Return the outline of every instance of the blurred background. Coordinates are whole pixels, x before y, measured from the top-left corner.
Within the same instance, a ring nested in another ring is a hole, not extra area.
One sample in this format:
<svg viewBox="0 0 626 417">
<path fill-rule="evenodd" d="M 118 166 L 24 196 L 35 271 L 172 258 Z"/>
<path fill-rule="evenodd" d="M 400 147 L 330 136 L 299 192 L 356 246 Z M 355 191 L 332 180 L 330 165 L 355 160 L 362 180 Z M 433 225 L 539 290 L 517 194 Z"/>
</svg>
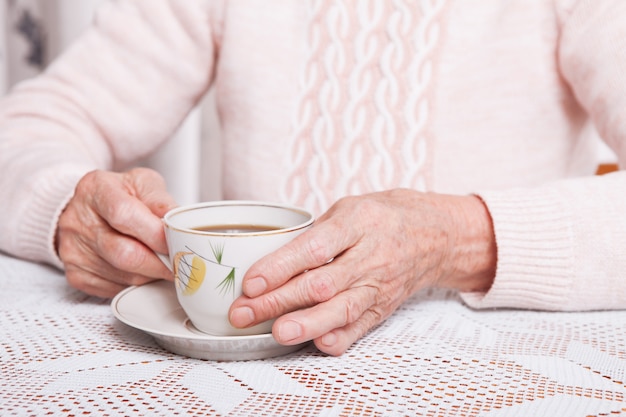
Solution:
<svg viewBox="0 0 626 417">
<path fill-rule="evenodd" d="M 37 74 L 88 26 L 98 5 L 107 0 L 0 0 L 0 91 L 3 95 L 16 83 Z M 142 161 L 138 164 L 151 167 L 163 174 L 168 184 L 168 189 L 180 204 L 185 204 L 220 198 L 219 125 L 216 115 L 213 95 L 211 92 L 200 106 L 188 117 L 172 140 L 147 160 Z M 204 181 L 201 187 L 200 178 Z"/>
<path fill-rule="evenodd" d="M 107 0 L 0 0 L 0 92 L 4 93 L 19 81 L 37 74 L 86 28 L 99 4 Z M 173 139 L 153 156 L 139 164 L 154 168 L 164 175 L 170 191 L 179 203 L 184 204 L 221 198 L 220 175 L 219 123 L 216 116 L 214 98 L 211 92 L 200 106 L 186 120 Z M 614 154 L 598 139 L 600 160 L 599 164 L 610 170 L 615 160 Z"/>
<path fill-rule="evenodd" d="M 0 68 L 0 84 L 4 92 L 12 85 L 21 80 L 33 76 L 42 70 L 51 59 L 55 56 L 84 29 L 92 17 L 95 9 L 102 0 L 0 0 L 0 23 L 2 27 L 0 33 L 2 64 Z"/>
</svg>

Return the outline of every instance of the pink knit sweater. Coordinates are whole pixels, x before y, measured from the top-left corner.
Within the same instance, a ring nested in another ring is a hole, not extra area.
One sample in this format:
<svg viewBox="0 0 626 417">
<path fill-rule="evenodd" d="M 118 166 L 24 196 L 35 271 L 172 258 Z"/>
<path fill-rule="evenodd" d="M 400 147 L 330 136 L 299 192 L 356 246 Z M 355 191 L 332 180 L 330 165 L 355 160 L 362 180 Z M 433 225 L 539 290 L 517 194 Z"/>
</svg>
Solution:
<svg viewBox="0 0 626 417">
<path fill-rule="evenodd" d="M 477 193 L 484 199 L 493 218 L 498 250 L 497 276 L 493 287 L 487 294 L 463 294 L 466 301 L 474 307 L 503 306 L 550 309 L 626 308 L 626 192 L 626 177 L 622 172 L 594 178 L 595 148 L 584 132 L 591 120 L 622 161 L 626 159 L 626 2 L 622 0 L 472 0 L 467 1 L 435 0 L 229 0 L 118 0 L 103 5 L 92 28 L 39 78 L 21 84 L 0 105 L 0 249 L 17 256 L 61 266 L 52 248 L 56 221 L 80 177 L 92 169 L 123 169 L 164 142 L 211 85 L 215 85 L 222 131 L 224 198 L 278 200 L 303 205 L 319 214 L 341 196 L 399 187 L 454 193 Z"/>
</svg>

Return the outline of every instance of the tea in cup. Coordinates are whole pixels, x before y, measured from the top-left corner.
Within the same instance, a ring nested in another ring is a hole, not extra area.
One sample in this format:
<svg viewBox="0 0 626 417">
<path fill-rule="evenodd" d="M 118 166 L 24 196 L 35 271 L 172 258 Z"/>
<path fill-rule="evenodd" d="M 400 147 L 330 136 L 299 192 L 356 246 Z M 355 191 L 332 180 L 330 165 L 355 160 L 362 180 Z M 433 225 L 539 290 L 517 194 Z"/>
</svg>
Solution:
<svg viewBox="0 0 626 417">
<path fill-rule="evenodd" d="M 242 278 L 251 265 L 264 256 L 276 250 L 303 232 L 313 224 L 313 216 L 303 209 L 281 204 L 252 201 L 216 201 L 178 207 L 168 212 L 164 217 L 165 234 L 169 253 L 169 265 L 174 273 L 177 299 L 194 327 L 202 332 L 218 336 L 236 336 L 271 333 L 273 319 L 242 330 L 231 326 L 227 315 L 233 301 L 242 294 Z"/>
</svg>

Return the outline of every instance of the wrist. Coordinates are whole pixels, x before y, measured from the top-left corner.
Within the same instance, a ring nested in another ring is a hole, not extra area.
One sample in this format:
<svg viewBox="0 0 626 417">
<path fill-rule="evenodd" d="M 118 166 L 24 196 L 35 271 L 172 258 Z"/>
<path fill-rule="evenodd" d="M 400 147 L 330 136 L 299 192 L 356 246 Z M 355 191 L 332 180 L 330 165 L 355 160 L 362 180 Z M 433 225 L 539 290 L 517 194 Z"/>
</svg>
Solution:
<svg viewBox="0 0 626 417">
<path fill-rule="evenodd" d="M 449 210 L 449 214 L 453 223 L 453 237 L 448 260 L 449 264 L 446 273 L 439 281 L 439 287 L 453 288 L 465 292 L 485 292 L 492 286 L 495 275 L 497 259 L 497 251 L 492 220 L 487 207 L 481 199 L 473 194 L 466 196 L 444 196 L 454 200 L 445 205 Z"/>
</svg>

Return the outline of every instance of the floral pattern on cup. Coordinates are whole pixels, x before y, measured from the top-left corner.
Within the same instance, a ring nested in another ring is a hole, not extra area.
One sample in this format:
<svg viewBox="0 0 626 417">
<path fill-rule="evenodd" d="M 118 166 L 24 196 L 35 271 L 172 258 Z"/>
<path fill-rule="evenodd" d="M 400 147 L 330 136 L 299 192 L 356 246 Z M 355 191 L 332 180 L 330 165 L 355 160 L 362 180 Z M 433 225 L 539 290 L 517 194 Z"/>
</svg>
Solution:
<svg viewBox="0 0 626 417">
<path fill-rule="evenodd" d="M 187 246 L 187 251 L 177 252 L 174 257 L 173 264 L 174 268 L 175 282 L 182 295 L 188 296 L 194 294 L 200 287 L 203 283 L 206 277 L 216 277 L 219 282 L 216 287 L 223 296 L 230 292 L 234 299 L 235 281 L 235 267 L 222 264 L 222 260 L 224 251 L 224 244 L 213 245 L 209 242 L 214 259 L 212 260 L 202 256 Z"/>
</svg>

